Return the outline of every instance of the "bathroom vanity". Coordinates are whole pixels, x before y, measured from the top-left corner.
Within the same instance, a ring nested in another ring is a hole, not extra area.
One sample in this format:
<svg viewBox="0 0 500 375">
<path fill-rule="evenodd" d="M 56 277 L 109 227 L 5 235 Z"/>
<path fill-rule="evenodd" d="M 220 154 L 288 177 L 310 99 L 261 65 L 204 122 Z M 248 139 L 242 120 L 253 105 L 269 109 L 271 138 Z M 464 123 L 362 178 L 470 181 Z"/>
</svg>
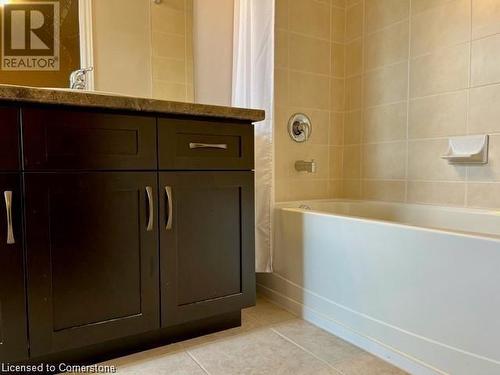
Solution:
<svg viewBox="0 0 500 375">
<path fill-rule="evenodd" d="M 240 325 L 242 309 L 255 303 L 254 243 L 254 154 L 253 123 L 263 119 L 264 113 L 260 111 L 75 92 L 7 86 L 0 87 L 0 362 L 21 363 L 57 362 L 92 362 L 222 329 Z"/>
</svg>

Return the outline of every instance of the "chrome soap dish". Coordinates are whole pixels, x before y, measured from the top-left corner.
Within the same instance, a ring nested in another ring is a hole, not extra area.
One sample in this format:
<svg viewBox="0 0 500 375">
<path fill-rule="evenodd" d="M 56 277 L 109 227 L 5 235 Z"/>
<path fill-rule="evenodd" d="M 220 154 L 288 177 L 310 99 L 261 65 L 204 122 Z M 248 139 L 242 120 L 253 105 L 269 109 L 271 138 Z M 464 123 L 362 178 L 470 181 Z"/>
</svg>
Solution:
<svg viewBox="0 0 500 375">
<path fill-rule="evenodd" d="M 488 147 L 489 135 L 479 135 L 477 136 L 468 136 L 454 137 L 449 139 L 448 150 L 446 154 L 441 156 L 441 158 L 447 160 L 451 164 L 484 164 L 488 163 Z"/>
</svg>

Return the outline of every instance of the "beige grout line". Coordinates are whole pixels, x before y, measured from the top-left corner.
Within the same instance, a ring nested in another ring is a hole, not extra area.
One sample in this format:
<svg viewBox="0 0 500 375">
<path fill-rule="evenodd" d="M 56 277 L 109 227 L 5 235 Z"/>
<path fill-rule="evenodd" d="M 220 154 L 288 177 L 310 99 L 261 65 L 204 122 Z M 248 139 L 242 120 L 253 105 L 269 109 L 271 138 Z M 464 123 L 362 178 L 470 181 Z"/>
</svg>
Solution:
<svg viewBox="0 0 500 375">
<path fill-rule="evenodd" d="M 470 9 L 470 25 L 469 23 L 470 31 L 469 29 L 471 42 L 469 45 L 469 55 L 468 78 L 468 84 L 466 100 L 466 134 L 469 134 L 469 127 L 470 115 L 469 111 L 470 105 L 470 95 L 472 79 L 472 25 L 473 17 L 472 13 L 473 11 L 473 7 L 472 0 L 469 1 Z M 466 180 L 465 187 L 465 192 L 463 206 L 467 207 L 469 203 L 468 201 L 469 191 L 469 178 L 470 168 L 468 165 L 466 168 L 465 182 Z"/>
<path fill-rule="evenodd" d="M 344 179 L 345 168 L 344 164 L 346 160 L 345 155 L 345 144 L 344 137 L 345 139 L 346 119 L 346 82 L 347 60 L 347 45 L 346 41 L 347 27 L 347 5 L 343 12 L 343 20 L 344 24 L 343 37 L 342 45 L 343 44 L 344 63 L 343 72 L 343 85 L 342 92 L 343 100 L 342 107 L 343 113 L 341 137 L 342 150 L 341 155 L 341 170 L 340 174 L 341 178 L 339 193 L 340 197 L 344 197 Z"/>
<path fill-rule="evenodd" d="M 336 368 L 331 364 L 321 358 L 311 351 L 294 341 L 290 338 L 276 330 L 275 328 L 271 327 L 270 326 L 270 330 L 287 341 L 289 342 L 303 351 L 309 354 L 329 367 L 338 373 L 343 375 L 343 373 Z"/>
<path fill-rule="evenodd" d="M 410 103 L 411 89 L 410 85 L 411 81 L 411 49 L 412 27 L 411 19 L 412 13 L 412 0 L 409 0 L 409 13 L 410 19 L 408 23 L 408 50 L 407 73 L 407 86 L 406 109 L 406 143 L 405 178 L 405 192 L 404 201 L 406 204 L 409 200 L 409 165 L 410 155 L 409 148 L 410 142 L 409 138 L 410 133 L 409 129 L 410 117 Z"/>
<path fill-rule="evenodd" d="M 329 12 L 329 35 L 330 39 L 329 44 L 329 70 L 330 76 L 328 81 L 329 83 L 329 89 L 328 93 L 329 97 L 328 125 L 327 139 L 329 148 L 328 149 L 328 158 L 327 162 L 328 168 L 327 170 L 329 179 L 327 185 L 327 196 L 330 196 L 331 186 L 330 180 L 332 176 L 331 153 L 332 152 L 330 146 L 331 146 L 332 120 L 332 106 L 331 104 L 333 100 L 332 87 L 332 81 L 334 69 L 333 58 L 333 16 L 333 6 L 330 1 Z"/>
<path fill-rule="evenodd" d="M 366 2 L 362 1 L 361 5 L 362 9 L 361 41 L 361 91 L 360 95 L 361 95 L 360 101 L 361 121 L 360 137 L 359 141 L 363 144 L 364 134 L 364 115 L 365 97 L 364 93 L 365 71 L 365 45 L 366 39 L 365 35 L 366 15 Z M 365 191 L 363 182 L 362 177 L 364 174 L 364 165 L 363 161 L 365 156 L 364 149 L 361 145 L 358 154 L 359 154 L 359 183 L 358 187 L 359 191 L 359 196 L 364 199 L 365 195 Z"/>
<path fill-rule="evenodd" d="M 208 375 L 210 375 L 210 373 L 195 357 L 192 353 L 190 353 L 189 349 L 184 352 L 200 367 L 200 369 Z"/>
</svg>

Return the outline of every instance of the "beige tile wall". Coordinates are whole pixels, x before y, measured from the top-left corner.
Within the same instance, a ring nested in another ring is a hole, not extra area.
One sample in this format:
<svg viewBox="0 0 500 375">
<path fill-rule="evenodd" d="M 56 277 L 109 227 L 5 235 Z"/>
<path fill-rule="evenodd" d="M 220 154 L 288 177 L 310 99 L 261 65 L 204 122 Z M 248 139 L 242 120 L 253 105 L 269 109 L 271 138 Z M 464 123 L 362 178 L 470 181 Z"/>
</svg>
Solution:
<svg viewBox="0 0 500 375">
<path fill-rule="evenodd" d="M 154 98 L 178 101 L 194 101 L 193 69 L 193 38 L 192 34 L 193 26 L 193 0 L 164 0 L 158 4 L 151 3 L 152 72 L 152 93 Z"/>
<path fill-rule="evenodd" d="M 276 200 L 281 201 L 305 199 L 326 198 L 340 195 L 342 175 L 343 135 L 344 110 L 346 98 L 351 99 L 359 88 L 358 82 L 351 82 L 352 95 L 345 97 L 345 61 L 360 60 L 358 51 L 345 50 L 346 26 L 345 0 L 277 0 L 276 7 L 275 79 L 276 169 Z M 310 116 L 314 127 L 310 142 L 299 144 L 289 138 L 287 131 L 287 121 L 294 112 L 305 112 Z M 317 163 L 317 173 L 312 174 L 297 173 L 294 168 L 294 161 L 314 159 Z M 348 134 L 352 138 L 360 137 L 356 134 Z"/>
<path fill-rule="evenodd" d="M 345 52 L 337 51 L 333 56 L 345 60 L 345 93 L 331 100 L 339 120 L 331 123 L 340 123 L 342 103 L 345 110 L 345 123 L 342 146 L 335 142 L 340 132 L 331 131 L 330 144 L 317 138 L 315 142 L 343 155 L 342 167 L 336 162 L 330 163 L 330 182 L 334 181 L 335 191 L 344 197 L 431 204 L 493 208 L 500 208 L 500 0 L 355 0 L 347 2 L 344 34 Z M 454 166 L 441 159 L 440 155 L 446 152 L 448 136 L 490 133 L 490 163 L 485 166 Z M 322 182 L 304 178 L 300 181 L 307 186 L 307 195 L 322 197 L 329 193 L 334 196 L 325 178 Z M 298 148 L 281 142 L 279 158 L 297 153 Z M 298 84 L 290 80 L 295 79 L 282 63 L 277 69 L 282 71 L 282 79 L 289 77 L 288 88 Z M 319 70 L 308 88 L 326 85 Z M 342 35 L 341 22 L 333 21 L 333 29 Z M 309 146 L 308 156 L 315 155 L 320 149 Z M 339 172 L 342 176 L 341 190 L 337 190 Z M 280 160 L 283 170 L 289 170 L 287 162 Z M 281 116 L 286 117 L 287 111 L 281 107 Z M 287 179 L 292 181 L 298 176 L 288 175 Z M 282 33 L 286 34 L 291 32 L 285 28 Z M 312 12 L 310 7 L 302 12 Z M 285 193 L 279 197 L 290 198 Z M 316 69 L 325 68 L 316 64 Z M 341 87 L 340 80 L 335 86 Z M 323 173 L 315 178 L 328 175 Z"/>
</svg>

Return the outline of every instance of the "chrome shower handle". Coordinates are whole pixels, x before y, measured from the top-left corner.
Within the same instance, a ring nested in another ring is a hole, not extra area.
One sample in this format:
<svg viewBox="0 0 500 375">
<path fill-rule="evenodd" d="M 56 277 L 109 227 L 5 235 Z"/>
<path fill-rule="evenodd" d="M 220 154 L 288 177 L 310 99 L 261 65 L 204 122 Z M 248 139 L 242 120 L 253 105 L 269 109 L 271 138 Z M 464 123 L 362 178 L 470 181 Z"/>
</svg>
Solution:
<svg viewBox="0 0 500 375">
<path fill-rule="evenodd" d="M 151 231 L 153 230 L 154 218 L 154 206 L 153 191 L 152 187 L 148 186 L 147 185 L 146 190 L 149 207 L 149 215 L 147 227 L 146 231 Z"/>
<path fill-rule="evenodd" d="M 166 230 L 170 230 L 172 229 L 173 215 L 173 205 L 172 192 L 172 188 L 169 186 L 165 186 L 165 190 L 168 204 L 168 214 L 166 226 Z"/>
<path fill-rule="evenodd" d="M 7 215 L 7 244 L 15 244 L 14 232 L 13 229 L 12 208 L 12 196 L 13 192 L 11 191 L 5 191 L 4 193 L 5 203 Z"/>
</svg>

